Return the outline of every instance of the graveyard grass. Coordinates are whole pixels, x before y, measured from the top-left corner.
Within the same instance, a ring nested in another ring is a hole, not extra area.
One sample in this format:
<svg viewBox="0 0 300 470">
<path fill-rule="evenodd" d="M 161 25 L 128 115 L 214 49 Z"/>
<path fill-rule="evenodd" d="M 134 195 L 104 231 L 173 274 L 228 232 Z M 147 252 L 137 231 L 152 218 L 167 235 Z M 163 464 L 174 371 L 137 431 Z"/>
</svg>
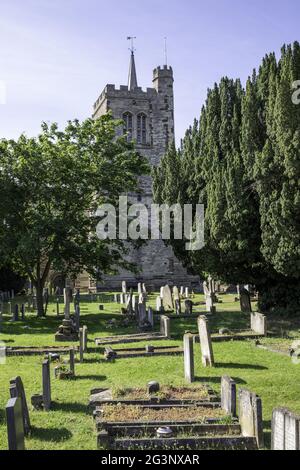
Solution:
<svg viewBox="0 0 300 470">
<path fill-rule="evenodd" d="M 113 318 L 120 320 L 119 305 L 106 303 L 104 312 L 99 312 L 99 303 L 83 303 L 81 307 L 81 324 L 88 327 L 88 353 L 83 364 L 76 363 L 76 376 L 73 380 L 61 381 L 54 379 L 53 363 L 51 367 L 52 408 L 50 412 L 31 411 L 30 396 L 41 392 L 42 383 L 42 356 L 20 357 L 8 357 L 5 365 L 0 365 L 0 449 L 7 449 L 7 441 L 5 417 L 5 408 L 9 395 L 9 380 L 19 374 L 22 378 L 30 410 L 31 422 L 33 429 L 30 437 L 26 438 L 26 449 L 55 450 L 67 450 L 96 449 L 96 434 L 91 413 L 87 405 L 91 389 L 111 387 L 117 388 L 130 387 L 144 387 L 149 380 L 157 380 L 163 385 L 186 385 L 184 380 L 183 357 L 156 357 L 123 359 L 110 363 L 104 361 L 95 347 L 94 338 L 119 334 L 127 334 L 135 332 L 132 328 L 107 328 L 107 321 Z M 220 392 L 220 380 L 223 375 L 229 375 L 237 382 L 238 386 L 247 388 L 261 396 L 263 405 L 263 412 L 266 447 L 270 447 L 270 438 L 271 416 L 273 408 L 284 405 L 296 413 L 300 413 L 299 391 L 300 387 L 300 365 L 293 365 L 289 357 L 256 348 L 253 340 L 240 342 L 213 343 L 216 367 L 211 369 L 204 369 L 201 362 L 200 346 L 195 344 L 195 366 L 196 384 L 202 382 L 210 384 L 215 391 Z M 32 314 L 27 314 L 26 322 L 10 323 L 8 316 L 4 316 L 3 330 L 0 334 L 0 341 L 5 341 L 8 346 L 58 346 L 71 344 L 55 343 L 54 336 L 63 317 L 57 318 L 54 304 L 50 304 L 47 319 L 38 319 Z M 212 330 L 216 331 L 220 328 L 249 328 L 250 315 L 240 314 L 239 304 L 234 302 L 234 296 L 222 296 L 223 303 L 217 305 L 218 314 L 210 321 Z M 171 320 L 172 341 L 155 342 L 154 346 L 163 345 L 182 345 L 182 339 L 185 331 L 197 332 L 197 319 Z M 292 330 L 294 336 L 300 338 L 299 323 Z M 135 347 L 134 343 L 127 345 L 118 345 L 118 348 Z M 150 297 L 150 303 L 154 308 L 156 295 Z M 197 307 L 197 313 L 204 312 L 205 306 Z M 264 340 L 264 343 L 274 342 L 274 338 Z M 203 300 L 203 296 L 196 296 L 196 301 Z M 140 348 L 148 343 L 137 343 Z M 158 320 L 155 329 L 160 329 Z M 283 322 L 285 329 L 287 324 Z"/>
</svg>

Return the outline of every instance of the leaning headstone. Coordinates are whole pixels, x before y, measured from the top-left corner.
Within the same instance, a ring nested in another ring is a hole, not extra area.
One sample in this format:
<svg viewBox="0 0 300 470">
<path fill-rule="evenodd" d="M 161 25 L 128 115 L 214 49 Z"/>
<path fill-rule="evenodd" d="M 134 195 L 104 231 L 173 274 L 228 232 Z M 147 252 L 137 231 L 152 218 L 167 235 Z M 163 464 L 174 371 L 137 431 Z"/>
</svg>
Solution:
<svg viewBox="0 0 300 470">
<path fill-rule="evenodd" d="M 244 288 L 240 289 L 240 300 L 241 312 L 244 313 L 251 313 L 252 311 L 250 294 L 248 290 Z"/>
<path fill-rule="evenodd" d="M 284 451 L 300 450 L 300 416 L 296 415 L 289 410 L 285 408 L 278 408 L 273 410 L 272 419 L 272 450 L 279 451 L 277 450 Z"/>
<path fill-rule="evenodd" d="M 22 412 L 22 406 L 20 397 L 10 398 L 6 406 L 7 436 L 8 434 L 8 449 L 11 451 L 21 450 L 25 450 L 24 428 Z"/>
<path fill-rule="evenodd" d="M 255 437 L 257 441 L 258 448 L 262 448 L 264 444 L 263 433 L 262 406 L 261 398 L 255 394 L 245 389 L 239 389 L 239 420 L 241 427 L 243 437 Z"/>
<path fill-rule="evenodd" d="M 184 357 L 184 364 L 185 380 L 189 383 L 195 382 L 194 381 L 195 377 L 194 376 L 194 361 L 193 340 L 193 336 L 190 334 L 186 334 L 183 339 Z"/>
<path fill-rule="evenodd" d="M 43 404 L 44 408 L 46 411 L 50 410 L 51 404 L 51 388 L 50 367 L 50 360 L 46 358 L 43 362 L 42 367 L 42 386 Z"/>
<path fill-rule="evenodd" d="M 165 310 L 173 310 L 174 308 L 174 307 L 171 290 L 169 286 L 167 285 L 163 287 L 163 306 Z"/>
<path fill-rule="evenodd" d="M 166 316 L 161 316 L 160 321 L 160 330 L 161 334 L 165 336 L 166 338 L 170 338 L 171 337 L 170 332 L 170 318 Z"/>
<path fill-rule="evenodd" d="M 255 312 L 257 313 L 251 313 L 251 330 L 258 334 L 266 336 L 267 334 L 267 319 L 265 315 Z"/>
<path fill-rule="evenodd" d="M 204 367 L 214 367 L 214 357 L 213 352 L 210 332 L 208 324 L 208 319 L 204 316 L 200 316 L 198 319 L 198 326 L 200 341 L 202 356 L 202 363 Z"/>
<path fill-rule="evenodd" d="M 19 376 L 15 378 L 10 380 L 10 397 L 13 398 L 20 398 L 22 411 L 23 423 L 24 431 L 25 435 L 29 435 L 31 428 L 29 413 L 27 403 L 26 396 L 23 384 L 21 377 L 20 378 Z"/>
<path fill-rule="evenodd" d="M 236 383 L 231 378 L 227 376 L 223 376 L 221 382 L 221 406 L 222 408 L 227 414 L 233 416 L 231 417 L 236 417 Z"/>
<path fill-rule="evenodd" d="M 185 300 L 185 314 L 188 315 L 192 315 L 193 311 L 193 302 L 190 300 Z"/>
</svg>

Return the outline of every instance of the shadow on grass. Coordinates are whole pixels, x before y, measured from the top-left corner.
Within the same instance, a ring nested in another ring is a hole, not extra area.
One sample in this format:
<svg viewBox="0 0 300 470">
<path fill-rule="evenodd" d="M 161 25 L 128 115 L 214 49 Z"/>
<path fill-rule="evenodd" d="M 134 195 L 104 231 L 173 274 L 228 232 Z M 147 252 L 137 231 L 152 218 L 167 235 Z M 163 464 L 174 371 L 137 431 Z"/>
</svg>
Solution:
<svg viewBox="0 0 300 470">
<path fill-rule="evenodd" d="M 263 370 L 268 370 L 268 368 L 264 366 L 252 364 L 248 364 L 230 363 L 216 363 L 215 366 L 216 368 L 229 369 L 244 369 Z"/>
<path fill-rule="evenodd" d="M 79 413 L 88 414 L 88 408 L 86 404 L 78 403 L 75 402 L 71 403 L 62 403 L 52 402 L 51 407 L 51 411 L 57 411 L 68 412 Z"/>
<path fill-rule="evenodd" d="M 72 438 L 72 434 L 68 429 L 64 428 L 44 428 L 32 427 L 31 436 L 31 437 L 41 441 L 57 442 L 61 442 Z"/>
<path fill-rule="evenodd" d="M 107 378 L 106 376 L 98 375 L 79 375 L 81 376 L 76 376 L 72 379 L 73 381 L 86 380 L 100 381 L 104 381 L 108 379 Z"/>
<path fill-rule="evenodd" d="M 221 383 L 221 378 L 220 376 L 218 377 L 196 377 L 194 381 L 206 384 L 204 383 L 212 383 L 220 385 Z M 241 385 L 245 385 L 247 382 L 237 377 L 231 377 L 236 383 L 237 384 Z"/>
<path fill-rule="evenodd" d="M 265 431 L 264 434 L 264 444 L 265 448 L 270 449 L 271 449 L 271 436 L 272 438 L 271 431 L 271 421 L 269 420 L 267 421 L 263 421 L 263 429 L 268 431 Z"/>
</svg>

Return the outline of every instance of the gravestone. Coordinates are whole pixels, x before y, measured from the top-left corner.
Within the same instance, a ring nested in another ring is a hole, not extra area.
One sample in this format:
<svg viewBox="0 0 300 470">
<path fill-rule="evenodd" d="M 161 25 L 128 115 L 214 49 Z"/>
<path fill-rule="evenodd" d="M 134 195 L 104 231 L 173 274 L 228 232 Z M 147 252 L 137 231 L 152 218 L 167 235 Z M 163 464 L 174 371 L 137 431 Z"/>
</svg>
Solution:
<svg viewBox="0 0 300 470">
<path fill-rule="evenodd" d="M 184 290 L 185 290 L 183 286 L 181 286 L 180 291 L 180 296 L 183 297 L 184 295 Z"/>
<path fill-rule="evenodd" d="M 75 351 L 73 346 L 71 349 L 70 347 L 69 356 L 70 372 L 75 378 Z"/>
<path fill-rule="evenodd" d="M 209 314 L 215 314 L 216 312 L 216 308 L 214 306 L 214 301 L 213 296 L 212 294 L 208 294 L 205 299 L 206 301 L 206 312 Z"/>
<path fill-rule="evenodd" d="M 147 390 L 149 395 L 157 393 L 160 391 L 160 385 L 159 383 L 155 381 L 152 381 L 147 384 Z"/>
<path fill-rule="evenodd" d="M 272 450 L 279 451 L 277 450 L 284 451 L 300 450 L 300 416 L 296 415 L 289 410 L 285 408 L 278 408 L 273 410 L 272 419 Z"/>
<path fill-rule="evenodd" d="M 7 436 L 8 434 L 8 449 L 11 451 L 21 450 L 25 450 L 24 428 L 22 412 L 22 406 L 20 397 L 10 398 L 6 406 Z"/>
<path fill-rule="evenodd" d="M 236 394 L 236 383 L 231 378 L 227 376 L 223 376 L 221 380 L 221 406 L 222 408 L 227 414 L 233 416 L 231 417 L 236 417 L 236 403 L 237 399 Z"/>
<path fill-rule="evenodd" d="M 148 309 L 148 321 L 149 323 L 152 327 L 153 329 L 154 325 L 154 317 L 153 310 L 150 306 Z"/>
<path fill-rule="evenodd" d="M 147 289 L 145 283 L 143 283 L 142 286 L 142 292 L 146 297 L 147 295 Z"/>
<path fill-rule="evenodd" d="M 210 295 L 209 287 L 208 286 L 207 281 L 204 281 L 203 284 L 203 289 L 205 297 L 208 297 L 206 296 Z"/>
<path fill-rule="evenodd" d="M 170 318 L 166 316 L 161 316 L 160 321 L 160 330 L 161 334 L 165 336 L 166 338 L 170 338 L 171 337 L 170 332 Z"/>
<path fill-rule="evenodd" d="M 262 448 L 264 444 L 263 433 L 262 408 L 262 403 L 260 398 L 256 394 L 249 391 L 245 389 L 239 389 L 239 420 L 241 427 L 243 437 L 255 437 L 257 441 L 258 448 Z"/>
<path fill-rule="evenodd" d="M 88 343 L 88 330 L 87 326 L 83 326 L 83 345 L 84 351 L 86 354 L 88 347 L 87 348 Z"/>
<path fill-rule="evenodd" d="M 177 286 L 174 286 L 173 289 L 173 298 L 175 302 L 180 299 L 179 290 Z"/>
<path fill-rule="evenodd" d="M 193 302 L 190 300 L 185 300 L 185 314 L 188 315 L 192 315 L 193 311 Z"/>
<path fill-rule="evenodd" d="M 156 304 L 156 309 L 157 313 L 164 313 L 163 300 L 161 297 L 157 297 Z"/>
<path fill-rule="evenodd" d="M 138 293 L 140 296 L 143 292 L 142 285 L 142 283 L 138 283 Z"/>
<path fill-rule="evenodd" d="M 190 288 L 186 287 L 185 292 L 185 296 L 188 300 L 189 296 L 189 289 Z"/>
<path fill-rule="evenodd" d="M 80 306 L 81 305 L 77 304 L 75 306 L 75 312 L 74 317 L 75 321 L 75 325 L 77 332 L 79 332 L 80 326 Z"/>
<path fill-rule="evenodd" d="M 84 359 L 84 337 L 83 328 L 80 328 L 79 333 L 79 347 L 80 359 L 80 363 L 83 363 Z"/>
<path fill-rule="evenodd" d="M 133 313 L 134 312 L 133 307 L 133 294 L 132 290 L 131 290 L 129 295 L 128 295 L 126 307 L 127 314 L 131 316 Z"/>
<path fill-rule="evenodd" d="M 208 324 L 208 319 L 204 316 L 200 316 L 198 319 L 198 326 L 200 341 L 202 357 L 202 363 L 204 367 L 214 367 L 214 357 L 213 352 L 210 332 Z"/>
<path fill-rule="evenodd" d="M 165 310 L 173 310 L 174 308 L 174 307 L 171 290 L 169 286 L 170 285 L 167 285 L 163 287 L 163 306 Z"/>
<path fill-rule="evenodd" d="M 28 435 L 30 433 L 31 427 L 29 414 L 26 396 L 22 380 L 19 376 L 10 380 L 10 397 L 13 398 L 20 398 L 21 404 L 22 413 L 23 421 L 23 426 L 25 435 Z"/>
<path fill-rule="evenodd" d="M 19 320 L 19 306 L 16 304 L 14 307 L 13 321 L 16 322 Z"/>
<path fill-rule="evenodd" d="M 22 304 L 20 310 L 22 322 L 23 321 L 25 320 L 25 304 Z"/>
<path fill-rule="evenodd" d="M 142 325 L 146 320 L 147 319 L 146 306 L 144 302 L 139 302 L 138 306 L 139 318 L 139 325 Z"/>
<path fill-rule="evenodd" d="M 9 316 L 12 316 L 12 306 L 11 302 L 8 302 L 7 305 L 7 312 Z"/>
<path fill-rule="evenodd" d="M 251 303 L 250 294 L 248 290 L 244 288 L 243 288 L 241 289 L 240 290 L 240 298 L 241 312 L 244 313 L 251 313 L 252 311 Z"/>
<path fill-rule="evenodd" d="M 180 299 L 176 300 L 175 301 L 175 305 L 176 315 L 181 315 L 182 311 L 181 310 L 181 303 Z"/>
<path fill-rule="evenodd" d="M 258 313 L 251 313 L 251 331 L 252 329 L 255 333 L 260 334 L 266 336 L 267 334 L 267 319 L 265 315 Z"/>
<path fill-rule="evenodd" d="M 43 402 L 44 410 L 49 411 L 51 406 L 51 388 L 50 367 L 50 363 L 49 359 L 45 359 L 42 364 L 42 388 Z"/>
<path fill-rule="evenodd" d="M 184 366 L 185 380 L 189 383 L 193 383 L 195 378 L 194 375 L 194 359 L 193 340 L 193 336 L 190 334 L 186 334 L 183 339 L 184 357 Z"/>
<path fill-rule="evenodd" d="M 123 281 L 122 284 L 122 293 L 126 295 L 127 293 L 127 285 L 126 281 Z"/>
</svg>

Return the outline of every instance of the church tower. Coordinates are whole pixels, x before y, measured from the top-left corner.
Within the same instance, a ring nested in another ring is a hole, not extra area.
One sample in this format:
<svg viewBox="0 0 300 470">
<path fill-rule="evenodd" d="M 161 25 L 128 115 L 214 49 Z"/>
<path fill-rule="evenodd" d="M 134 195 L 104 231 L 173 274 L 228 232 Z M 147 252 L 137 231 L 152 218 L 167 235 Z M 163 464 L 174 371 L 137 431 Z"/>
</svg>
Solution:
<svg viewBox="0 0 300 470">
<path fill-rule="evenodd" d="M 115 119 L 122 119 L 125 126 L 117 131 L 127 133 L 129 139 L 135 141 L 137 150 L 146 157 L 152 166 L 157 166 L 165 153 L 170 143 L 175 140 L 174 112 L 173 70 L 170 66 L 158 67 L 153 71 L 153 87 L 145 90 L 138 86 L 138 78 L 135 61 L 134 48 L 131 52 L 128 80 L 128 86 L 120 86 L 119 90 L 112 83 L 106 86 L 94 105 L 93 118 L 96 119 L 110 111 Z M 166 246 L 162 240 L 151 240 L 134 252 L 131 258 L 142 271 L 137 275 L 126 272 L 120 272 L 120 275 L 106 278 L 105 288 L 119 288 L 121 280 L 126 280 L 129 286 L 135 287 L 138 282 L 143 282 L 156 288 L 166 283 L 184 285 L 198 284 L 198 278 L 194 276 L 188 276 L 186 271 L 181 264 L 175 257 L 171 248 Z M 153 201 L 152 196 L 152 181 L 150 175 L 140 178 L 141 193 L 133 195 L 130 200 L 144 203 L 149 207 Z"/>
</svg>

